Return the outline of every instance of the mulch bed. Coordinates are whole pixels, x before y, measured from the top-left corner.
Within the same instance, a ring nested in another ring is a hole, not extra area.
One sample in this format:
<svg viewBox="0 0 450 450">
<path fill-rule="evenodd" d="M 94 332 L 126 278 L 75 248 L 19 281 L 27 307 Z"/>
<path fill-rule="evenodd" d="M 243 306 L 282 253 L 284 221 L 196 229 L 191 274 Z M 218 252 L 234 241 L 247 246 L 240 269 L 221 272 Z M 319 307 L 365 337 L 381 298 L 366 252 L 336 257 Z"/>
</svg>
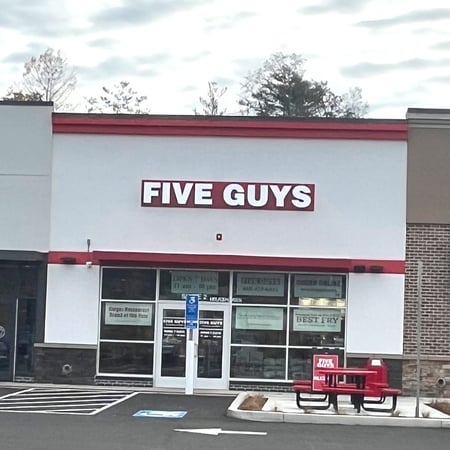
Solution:
<svg viewBox="0 0 450 450">
<path fill-rule="evenodd" d="M 436 400 L 429 403 L 428 402 L 427 406 L 431 407 L 443 413 L 450 415 L 450 402 L 446 401 L 440 401 Z"/>
<path fill-rule="evenodd" d="M 241 404 L 238 409 L 243 410 L 258 411 L 262 410 L 263 406 L 267 402 L 267 398 L 266 398 L 261 395 L 256 395 L 258 396 L 248 396 Z"/>
</svg>

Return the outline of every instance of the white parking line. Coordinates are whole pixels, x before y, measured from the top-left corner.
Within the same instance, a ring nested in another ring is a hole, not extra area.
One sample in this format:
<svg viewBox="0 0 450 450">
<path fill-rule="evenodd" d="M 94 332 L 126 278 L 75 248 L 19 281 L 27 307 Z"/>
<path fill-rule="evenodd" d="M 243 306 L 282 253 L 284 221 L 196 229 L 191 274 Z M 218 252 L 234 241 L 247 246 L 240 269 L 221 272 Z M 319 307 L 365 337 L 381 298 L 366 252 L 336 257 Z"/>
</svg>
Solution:
<svg viewBox="0 0 450 450">
<path fill-rule="evenodd" d="M 64 389 L 31 388 L 0 397 L 0 412 L 33 413 L 58 414 L 93 415 L 97 414 L 130 398 L 138 394 L 138 392 L 110 391 L 62 388 Z"/>
</svg>

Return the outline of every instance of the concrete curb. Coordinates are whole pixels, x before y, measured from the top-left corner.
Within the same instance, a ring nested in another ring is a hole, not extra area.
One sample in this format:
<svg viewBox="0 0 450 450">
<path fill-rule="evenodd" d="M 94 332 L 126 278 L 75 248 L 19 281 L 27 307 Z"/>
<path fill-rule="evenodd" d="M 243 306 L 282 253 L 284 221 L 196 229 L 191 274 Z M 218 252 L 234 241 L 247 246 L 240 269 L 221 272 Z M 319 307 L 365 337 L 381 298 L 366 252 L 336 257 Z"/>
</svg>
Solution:
<svg viewBox="0 0 450 450">
<path fill-rule="evenodd" d="M 276 422 L 329 425 L 334 424 L 347 425 L 409 427 L 444 428 L 450 428 L 450 418 L 424 418 L 393 416 L 384 415 L 384 416 L 368 414 L 367 415 L 347 414 L 319 414 L 310 412 L 306 413 L 302 411 L 295 412 L 277 411 L 272 409 L 275 402 L 271 401 L 270 395 L 266 395 L 261 393 L 241 392 L 231 404 L 227 411 L 227 416 L 242 420 L 266 422 Z M 245 399 L 251 395 L 263 395 L 269 398 L 262 411 L 252 411 L 240 410 L 239 407 Z"/>
</svg>

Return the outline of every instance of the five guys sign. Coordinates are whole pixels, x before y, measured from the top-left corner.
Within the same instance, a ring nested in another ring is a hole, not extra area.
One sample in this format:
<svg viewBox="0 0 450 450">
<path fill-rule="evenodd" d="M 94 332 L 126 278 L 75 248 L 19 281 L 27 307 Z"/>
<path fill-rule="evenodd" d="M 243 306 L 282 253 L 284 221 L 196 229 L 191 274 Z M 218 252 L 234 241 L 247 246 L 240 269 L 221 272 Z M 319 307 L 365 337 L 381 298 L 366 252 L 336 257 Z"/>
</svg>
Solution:
<svg viewBox="0 0 450 450">
<path fill-rule="evenodd" d="M 203 181 L 142 180 L 141 193 L 141 206 L 146 207 L 199 208 L 226 209 L 246 209 L 308 211 L 314 211 L 314 204 L 315 184 L 274 183 L 258 183 Z"/>
</svg>

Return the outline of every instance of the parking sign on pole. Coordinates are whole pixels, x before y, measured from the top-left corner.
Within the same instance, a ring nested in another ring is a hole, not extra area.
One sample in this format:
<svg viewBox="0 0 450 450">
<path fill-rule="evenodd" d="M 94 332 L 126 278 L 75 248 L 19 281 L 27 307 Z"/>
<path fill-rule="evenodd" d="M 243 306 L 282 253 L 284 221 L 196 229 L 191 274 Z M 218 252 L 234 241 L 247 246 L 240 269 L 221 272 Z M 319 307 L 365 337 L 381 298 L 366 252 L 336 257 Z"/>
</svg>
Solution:
<svg viewBox="0 0 450 450">
<path fill-rule="evenodd" d="M 186 329 L 195 329 L 198 327 L 199 307 L 199 294 L 186 294 L 186 298 L 185 300 L 186 304 L 185 309 L 185 313 Z"/>
</svg>

